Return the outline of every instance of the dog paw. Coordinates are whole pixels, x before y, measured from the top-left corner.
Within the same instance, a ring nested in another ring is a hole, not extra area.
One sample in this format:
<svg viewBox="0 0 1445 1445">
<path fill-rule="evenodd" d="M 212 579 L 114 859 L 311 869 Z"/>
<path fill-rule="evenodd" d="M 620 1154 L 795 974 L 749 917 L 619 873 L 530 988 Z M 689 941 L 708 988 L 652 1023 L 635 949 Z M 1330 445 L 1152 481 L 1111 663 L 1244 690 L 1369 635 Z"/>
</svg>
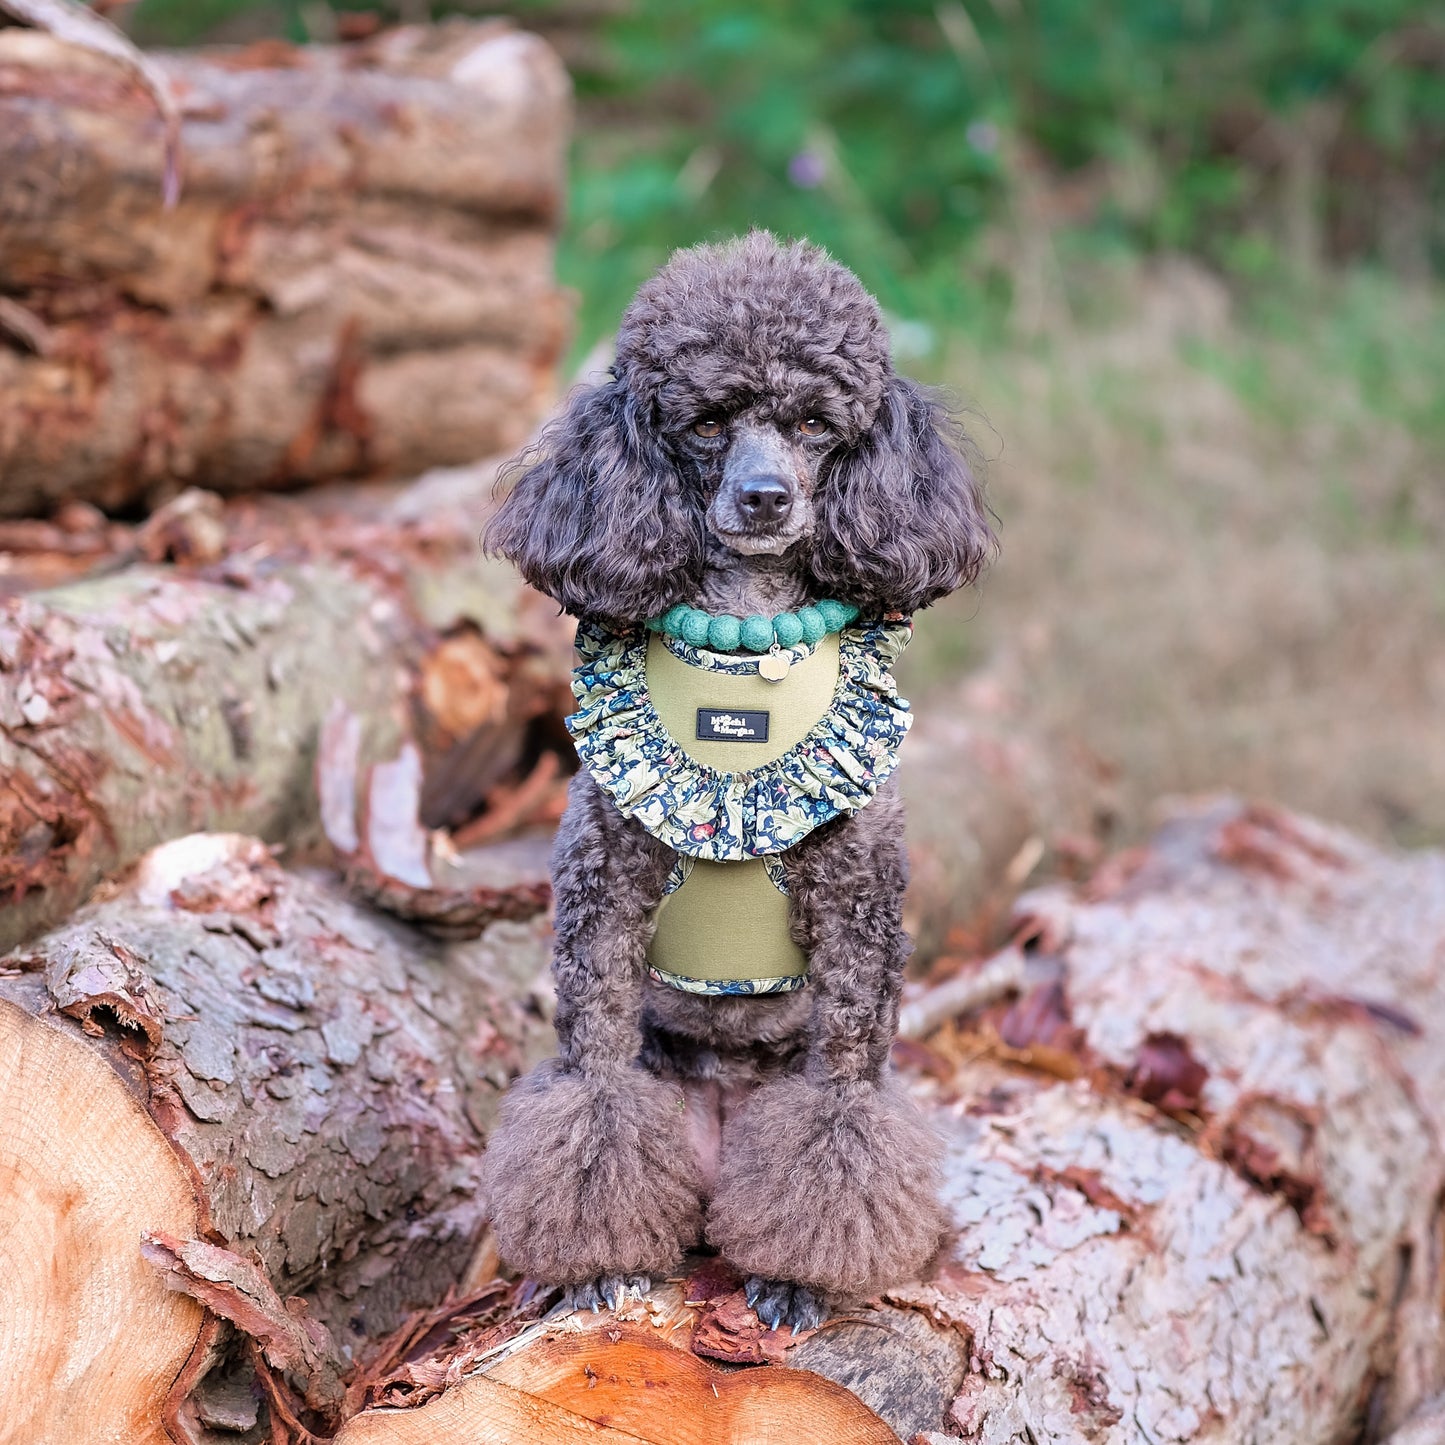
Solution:
<svg viewBox="0 0 1445 1445">
<path fill-rule="evenodd" d="M 565 1291 L 564 1302 L 570 1310 L 588 1310 L 597 1313 L 605 1306 L 615 1312 L 623 1308 L 628 1301 L 629 1294 L 634 1294 L 639 1302 L 652 1289 L 649 1276 L 634 1274 L 630 1275 L 612 1274 L 569 1285 Z"/>
<path fill-rule="evenodd" d="M 819 1085 L 793 1075 L 764 1084 L 726 1121 L 718 1181 L 709 1206 L 706 1237 L 741 1273 L 761 1279 L 798 1281 L 815 1294 L 850 1300 L 913 1277 L 926 1267 L 944 1236 L 945 1219 L 937 1199 L 939 1143 L 897 1083 L 889 1079 L 882 1085 Z"/>
<path fill-rule="evenodd" d="M 745 1298 L 762 1323 L 770 1329 L 791 1329 L 792 1335 L 817 1328 L 828 1315 L 827 1305 L 820 1295 L 802 1285 L 786 1281 L 766 1279 L 758 1276 L 750 1276 L 744 1286 Z"/>
<path fill-rule="evenodd" d="M 561 1284 L 666 1273 L 697 1240 L 701 1224 L 701 1181 L 687 1136 L 682 1089 L 635 1068 L 620 1078 L 602 1080 L 567 1071 L 552 1059 L 519 1082 L 507 1096 L 483 1161 L 483 1182 L 500 1255 L 507 1264 L 535 1279 Z"/>
</svg>

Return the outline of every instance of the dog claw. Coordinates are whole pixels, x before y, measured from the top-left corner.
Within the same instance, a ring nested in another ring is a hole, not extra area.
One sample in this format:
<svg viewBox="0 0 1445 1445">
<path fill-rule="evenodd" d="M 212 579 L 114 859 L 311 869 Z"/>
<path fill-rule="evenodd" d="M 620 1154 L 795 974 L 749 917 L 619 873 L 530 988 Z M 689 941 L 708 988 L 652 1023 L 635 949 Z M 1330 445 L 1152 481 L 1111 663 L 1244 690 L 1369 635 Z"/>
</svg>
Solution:
<svg viewBox="0 0 1445 1445">
<path fill-rule="evenodd" d="M 595 1314 L 600 1313 L 604 1306 L 615 1312 L 627 1307 L 630 1295 L 634 1294 L 640 1303 L 652 1286 L 650 1278 L 639 1275 L 610 1275 L 567 1286 L 565 1301 L 571 1310 L 589 1310 Z"/>
<path fill-rule="evenodd" d="M 804 1286 L 786 1281 L 771 1281 L 754 1275 L 745 1282 L 745 1297 L 761 1323 L 770 1329 L 790 1328 L 793 1335 L 817 1328 L 828 1313 L 822 1298 Z"/>
</svg>

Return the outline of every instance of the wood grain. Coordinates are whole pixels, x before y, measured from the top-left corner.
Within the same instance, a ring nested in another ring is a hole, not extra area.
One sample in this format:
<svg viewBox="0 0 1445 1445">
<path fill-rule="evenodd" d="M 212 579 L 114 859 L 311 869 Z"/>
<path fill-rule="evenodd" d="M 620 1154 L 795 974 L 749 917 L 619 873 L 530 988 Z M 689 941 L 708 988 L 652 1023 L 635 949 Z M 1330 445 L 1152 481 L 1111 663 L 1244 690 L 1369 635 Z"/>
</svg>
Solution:
<svg viewBox="0 0 1445 1445">
<path fill-rule="evenodd" d="M 199 1335 L 203 1311 L 194 1301 L 170 1292 L 140 1256 L 141 1235 L 154 1229 L 194 1234 L 199 1220 L 194 1190 L 162 1133 L 104 1060 L 67 1030 L 42 1020 L 0 995 L 0 1298 L 0 1369 L 7 1380 L 31 1382 L 12 1391 L 0 1420 L 0 1440 L 9 1445 L 74 1445 L 123 1440 L 133 1445 L 165 1445 L 160 1421 L 166 1396 Z"/>
<path fill-rule="evenodd" d="M 355 1418 L 338 1437 L 337 1445 L 404 1445 L 425 1440 L 435 1445 L 472 1445 L 474 1423 L 488 1418 L 500 1401 L 515 1410 L 508 1397 L 496 1394 L 499 1386 L 594 1422 L 612 1432 L 653 1445 L 897 1445 L 896 1435 L 849 1391 L 818 1375 L 799 1370 L 746 1370 L 726 1373 L 634 1326 L 619 1326 L 548 1337 L 500 1362 L 487 1376 L 465 1380 L 428 1405 L 406 1412 L 369 1412 Z"/>
</svg>

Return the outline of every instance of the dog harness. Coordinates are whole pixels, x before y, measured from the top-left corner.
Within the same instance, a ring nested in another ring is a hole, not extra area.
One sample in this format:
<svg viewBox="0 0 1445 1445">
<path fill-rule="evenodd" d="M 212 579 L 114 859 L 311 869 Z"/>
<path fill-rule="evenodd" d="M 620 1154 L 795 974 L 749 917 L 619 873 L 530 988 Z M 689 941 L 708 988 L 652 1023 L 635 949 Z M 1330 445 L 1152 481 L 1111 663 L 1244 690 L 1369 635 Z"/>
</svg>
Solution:
<svg viewBox="0 0 1445 1445">
<path fill-rule="evenodd" d="M 823 822 L 864 808 L 893 770 L 911 719 L 908 703 L 898 696 L 891 670 L 912 634 L 909 621 L 861 624 L 758 656 L 711 651 L 646 627 L 618 634 L 586 620 L 577 629 L 578 663 L 571 682 L 579 710 L 566 720 L 583 764 L 619 809 L 676 852 L 647 955 L 651 976 L 683 991 L 706 994 L 770 994 L 794 990 L 807 982 L 807 959 L 791 935 L 783 854 Z"/>
</svg>

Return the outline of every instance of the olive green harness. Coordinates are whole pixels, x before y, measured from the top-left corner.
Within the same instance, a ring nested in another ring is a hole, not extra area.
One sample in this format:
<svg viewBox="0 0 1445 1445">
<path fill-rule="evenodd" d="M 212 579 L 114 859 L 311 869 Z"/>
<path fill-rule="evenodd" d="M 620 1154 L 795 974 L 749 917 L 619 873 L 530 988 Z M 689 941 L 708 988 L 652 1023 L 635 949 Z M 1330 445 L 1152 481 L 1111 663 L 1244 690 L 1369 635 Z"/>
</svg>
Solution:
<svg viewBox="0 0 1445 1445">
<path fill-rule="evenodd" d="M 580 709 L 567 720 L 582 762 L 619 809 L 677 852 L 646 957 L 653 978 L 685 991 L 712 994 L 767 994 L 797 989 L 807 981 L 807 957 L 792 936 L 783 854 L 821 823 L 864 807 L 893 768 L 911 717 L 893 682 L 891 667 L 911 634 L 907 622 L 874 623 L 753 657 L 709 651 L 652 630 L 617 635 L 586 621 L 578 627 L 579 662 L 572 684 Z"/>
<path fill-rule="evenodd" d="M 785 877 L 771 857 L 717 863 L 681 857 L 674 884 L 659 908 L 647 962 L 659 980 L 684 989 L 695 983 L 753 985 L 735 992 L 780 992 L 803 985 L 807 974 L 807 958 L 791 936 Z M 704 670 L 677 656 L 654 634 L 646 655 L 646 687 L 664 728 L 695 761 L 722 772 L 749 772 L 795 748 L 826 714 L 832 702 L 839 678 L 839 647 L 835 635 L 824 638 L 810 656 L 791 666 L 784 679 L 770 683 L 756 673 L 736 675 Z"/>
</svg>

